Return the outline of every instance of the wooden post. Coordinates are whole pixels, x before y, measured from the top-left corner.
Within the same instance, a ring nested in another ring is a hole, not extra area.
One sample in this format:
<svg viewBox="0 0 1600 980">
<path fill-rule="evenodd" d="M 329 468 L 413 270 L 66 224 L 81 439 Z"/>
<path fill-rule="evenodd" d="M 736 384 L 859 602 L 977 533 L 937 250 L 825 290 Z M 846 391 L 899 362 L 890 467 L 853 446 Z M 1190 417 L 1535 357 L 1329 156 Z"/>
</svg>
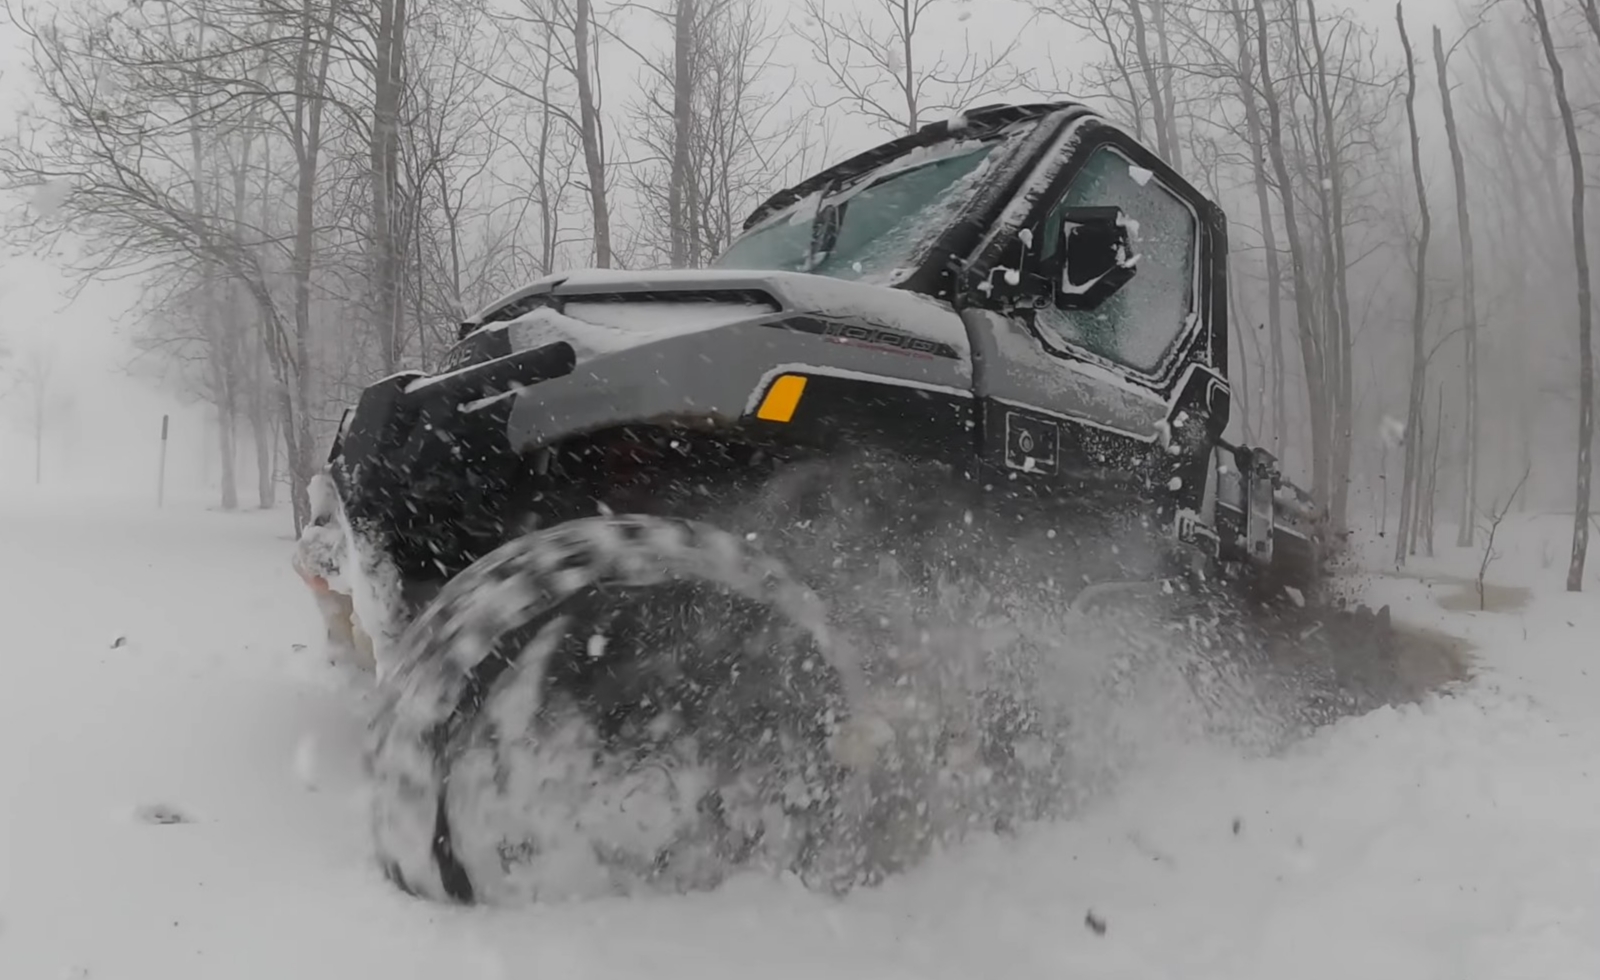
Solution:
<svg viewBox="0 0 1600 980">
<path fill-rule="evenodd" d="M 162 419 L 161 432 L 160 460 L 158 474 L 158 509 L 164 505 L 164 488 L 165 470 L 168 442 L 169 416 L 164 414 Z"/>
</svg>

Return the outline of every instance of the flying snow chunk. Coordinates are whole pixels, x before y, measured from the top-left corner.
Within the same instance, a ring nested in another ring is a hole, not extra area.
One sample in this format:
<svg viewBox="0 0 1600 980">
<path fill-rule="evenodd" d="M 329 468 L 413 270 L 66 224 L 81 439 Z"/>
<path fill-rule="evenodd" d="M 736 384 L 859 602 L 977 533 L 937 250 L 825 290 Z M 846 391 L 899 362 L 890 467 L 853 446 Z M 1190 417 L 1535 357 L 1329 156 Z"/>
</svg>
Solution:
<svg viewBox="0 0 1600 980">
<path fill-rule="evenodd" d="M 1128 169 L 1129 175 L 1135 182 L 1141 186 L 1146 185 L 1154 176 L 1153 171 L 1139 166 L 1130 164 Z"/>
<path fill-rule="evenodd" d="M 1162 445 L 1169 447 L 1172 445 L 1172 426 L 1170 421 L 1166 419 L 1160 419 L 1153 425 Z"/>
<path fill-rule="evenodd" d="M 1406 426 L 1404 422 L 1389 415 L 1385 415 L 1380 422 L 1379 431 L 1380 441 L 1387 447 L 1393 448 L 1401 444 L 1404 439 Z"/>
</svg>

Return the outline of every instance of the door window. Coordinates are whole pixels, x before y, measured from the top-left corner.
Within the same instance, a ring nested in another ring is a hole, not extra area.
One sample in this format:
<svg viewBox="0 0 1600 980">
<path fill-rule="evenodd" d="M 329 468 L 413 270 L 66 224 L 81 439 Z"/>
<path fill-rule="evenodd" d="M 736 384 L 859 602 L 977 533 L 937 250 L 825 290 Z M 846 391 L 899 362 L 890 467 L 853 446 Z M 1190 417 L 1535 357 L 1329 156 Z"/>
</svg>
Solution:
<svg viewBox="0 0 1600 980">
<path fill-rule="evenodd" d="M 1040 309 L 1037 322 L 1048 338 L 1052 333 L 1070 344 L 1142 372 L 1154 372 L 1189 323 L 1195 311 L 1198 219 L 1192 207 L 1159 182 L 1158 178 L 1109 145 L 1095 148 L 1046 220 L 1039 248 L 1046 259 L 1059 250 L 1063 210 L 1073 207 L 1119 205 L 1130 222 L 1129 237 L 1138 261 L 1134 277 L 1109 299 L 1093 310 Z"/>
</svg>

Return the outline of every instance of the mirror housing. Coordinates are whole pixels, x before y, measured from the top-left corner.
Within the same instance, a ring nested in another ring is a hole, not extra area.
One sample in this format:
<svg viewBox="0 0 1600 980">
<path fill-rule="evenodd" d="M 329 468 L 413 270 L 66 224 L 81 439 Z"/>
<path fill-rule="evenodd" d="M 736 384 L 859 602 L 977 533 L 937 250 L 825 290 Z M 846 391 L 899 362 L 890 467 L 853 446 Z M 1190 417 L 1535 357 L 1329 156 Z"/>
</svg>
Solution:
<svg viewBox="0 0 1600 980">
<path fill-rule="evenodd" d="M 1046 272 L 1055 283 L 1055 304 L 1063 309 L 1090 310 L 1097 308 L 1134 277 L 1139 256 L 1133 252 L 1129 234 L 1130 223 L 1119 206 L 1071 207 L 1063 213 L 1060 242 Z"/>
<path fill-rule="evenodd" d="M 983 304 L 1008 311 L 1021 308 L 1039 309 L 1052 306 L 1073 310 L 1095 310 L 1134 277 L 1139 256 L 1133 253 L 1129 229 L 1135 225 L 1118 206 L 1073 207 L 1063 211 L 1059 245 L 1051 256 L 1040 261 L 1024 255 L 1022 269 L 998 267 L 989 271 L 988 277 L 974 288 L 984 296 Z"/>
</svg>

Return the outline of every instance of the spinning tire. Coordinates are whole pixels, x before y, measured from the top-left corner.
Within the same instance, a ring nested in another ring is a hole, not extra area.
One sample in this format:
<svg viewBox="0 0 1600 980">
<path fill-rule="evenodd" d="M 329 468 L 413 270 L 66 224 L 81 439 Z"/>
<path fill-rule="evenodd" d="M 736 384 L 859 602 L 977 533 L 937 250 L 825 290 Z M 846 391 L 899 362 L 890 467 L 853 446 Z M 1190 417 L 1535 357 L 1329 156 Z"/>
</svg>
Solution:
<svg viewBox="0 0 1600 980">
<path fill-rule="evenodd" d="M 864 692 L 858 665 L 831 643 L 821 603 L 776 562 L 729 533 L 692 521 L 621 515 L 578 520 L 512 540 L 453 578 L 400 640 L 396 669 L 386 681 L 369 748 L 374 846 L 384 874 L 406 892 L 444 902 L 501 904 L 657 887 L 679 890 L 712 886 L 733 866 L 766 865 L 826 879 L 850 874 L 819 844 L 850 819 L 835 742 Z"/>
</svg>

